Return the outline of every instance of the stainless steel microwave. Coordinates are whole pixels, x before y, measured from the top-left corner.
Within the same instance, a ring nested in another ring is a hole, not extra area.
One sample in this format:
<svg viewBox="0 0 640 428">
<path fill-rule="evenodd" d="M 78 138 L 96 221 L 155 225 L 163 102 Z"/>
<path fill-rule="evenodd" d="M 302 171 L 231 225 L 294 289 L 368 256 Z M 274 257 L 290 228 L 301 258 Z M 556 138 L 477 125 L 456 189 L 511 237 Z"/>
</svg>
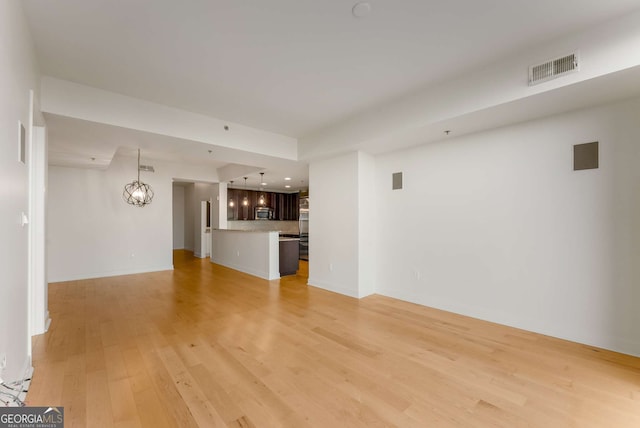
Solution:
<svg viewBox="0 0 640 428">
<path fill-rule="evenodd" d="M 268 207 L 255 207 L 255 219 L 258 220 L 272 220 L 273 218 L 273 209 Z"/>
</svg>

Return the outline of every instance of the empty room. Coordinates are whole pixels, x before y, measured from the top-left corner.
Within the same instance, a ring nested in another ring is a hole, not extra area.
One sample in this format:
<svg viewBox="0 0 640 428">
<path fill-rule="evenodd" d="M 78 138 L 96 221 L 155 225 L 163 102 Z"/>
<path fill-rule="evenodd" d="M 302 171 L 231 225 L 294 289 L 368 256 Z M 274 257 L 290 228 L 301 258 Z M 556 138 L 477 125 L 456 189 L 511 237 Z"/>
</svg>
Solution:
<svg viewBox="0 0 640 428">
<path fill-rule="evenodd" d="M 637 1 L 388 1 L 212 1 L 0 0 L 0 171 L 2 186 L 0 210 L 2 281 L 0 288 L 0 425 L 38 417 L 54 426 L 103 427 L 640 427 L 640 8 Z"/>
</svg>

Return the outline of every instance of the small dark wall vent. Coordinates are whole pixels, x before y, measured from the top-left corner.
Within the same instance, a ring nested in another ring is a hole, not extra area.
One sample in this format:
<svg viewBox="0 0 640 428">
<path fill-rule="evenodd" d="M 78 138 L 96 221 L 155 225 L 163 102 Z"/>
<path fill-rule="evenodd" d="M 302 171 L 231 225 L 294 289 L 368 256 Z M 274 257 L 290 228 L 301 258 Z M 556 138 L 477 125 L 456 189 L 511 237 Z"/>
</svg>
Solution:
<svg viewBox="0 0 640 428">
<path fill-rule="evenodd" d="M 580 170 L 591 169 L 597 169 L 599 166 L 598 142 L 590 142 L 592 143 L 579 144 L 573 146 L 574 150 L 574 171 Z"/>
<path fill-rule="evenodd" d="M 529 67 L 529 86 L 535 85 L 561 76 L 572 72 L 579 71 L 579 58 L 578 51 L 565 56 L 547 61 L 541 64 L 533 65 Z"/>
<path fill-rule="evenodd" d="M 25 128 L 21 122 L 17 122 L 19 123 L 19 161 L 24 164 L 26 164 L 26 135 Z"/>
<path fill-rule="evenodd" d="M 392 173 L 392 190 L 399 190 L 403 188 L 403 174 L 402 172 Z"/>
</svg>

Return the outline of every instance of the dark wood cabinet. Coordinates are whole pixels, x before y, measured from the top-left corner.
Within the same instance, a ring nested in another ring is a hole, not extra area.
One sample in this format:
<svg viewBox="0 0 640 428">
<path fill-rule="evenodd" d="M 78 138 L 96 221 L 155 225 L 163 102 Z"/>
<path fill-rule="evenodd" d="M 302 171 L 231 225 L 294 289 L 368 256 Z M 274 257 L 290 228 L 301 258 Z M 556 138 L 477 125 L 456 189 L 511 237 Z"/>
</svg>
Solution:
<svg viewBox="0 0 640 428">
<path fill-rule="evenodd" d="M 299 240 L 289 239 L 280 240 L 279 245 L 279 268 L 281 276 L 295 275 L 299 267 Z"/>
<path fill-rule="evenodd" d="M 228 189 L 227 202 L 227 220 L 255 220 L 255 208 L 261 206 L 273 208 L 273 220 L 297 221 L 299 213 L 299 197 L 298 193 L 287 193 L 263 192 L 251 190 L 235 189 Z M 264 195 L 264 205 L 259 204 L 260 194 Z M 245 197 L 248 204 L 244 205 Z"/>
</svg>

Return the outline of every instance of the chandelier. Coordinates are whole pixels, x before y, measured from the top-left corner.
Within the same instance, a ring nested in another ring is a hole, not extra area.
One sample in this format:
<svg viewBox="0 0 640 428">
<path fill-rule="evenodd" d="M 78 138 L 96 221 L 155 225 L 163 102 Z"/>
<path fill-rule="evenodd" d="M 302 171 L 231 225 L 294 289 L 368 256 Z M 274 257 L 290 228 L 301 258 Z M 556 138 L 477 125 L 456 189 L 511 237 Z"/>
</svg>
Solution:
<svg viewBox="0 0 640 428">
<path fill-rule="evenodd" d="M 130 183 L 126 184 L 122 195 L 124 200 L 129 204 L 139 207 L 143 207 L 151 203 L 154 195 L 151 186 L 140 181 L 140 149 L 138 149 L 138 172 L 137 179 Z"/>
</svg>

